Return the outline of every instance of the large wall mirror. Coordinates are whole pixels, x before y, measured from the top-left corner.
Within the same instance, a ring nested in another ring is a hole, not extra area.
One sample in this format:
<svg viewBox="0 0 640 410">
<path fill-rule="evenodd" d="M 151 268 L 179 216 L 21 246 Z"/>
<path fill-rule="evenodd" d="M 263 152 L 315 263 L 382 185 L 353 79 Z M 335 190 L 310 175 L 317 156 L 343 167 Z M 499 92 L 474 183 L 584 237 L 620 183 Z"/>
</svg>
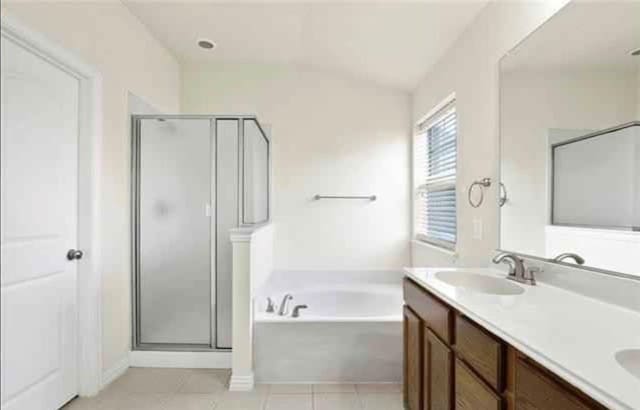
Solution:
<svg viewBox="0 0 640 410">
<path fill-rule="evenodd" d="M 501 181 L 507 196 L 501 208 L 500 249 L 551 260 L 564 253 L 573 253 L 580 256 L 561 258 L 564 263 L 572 263 L 606 272 L 640 277 L 640 2 L 571 2 L 504 57 L 500 63 L 500 87 Z"/>
</svg>

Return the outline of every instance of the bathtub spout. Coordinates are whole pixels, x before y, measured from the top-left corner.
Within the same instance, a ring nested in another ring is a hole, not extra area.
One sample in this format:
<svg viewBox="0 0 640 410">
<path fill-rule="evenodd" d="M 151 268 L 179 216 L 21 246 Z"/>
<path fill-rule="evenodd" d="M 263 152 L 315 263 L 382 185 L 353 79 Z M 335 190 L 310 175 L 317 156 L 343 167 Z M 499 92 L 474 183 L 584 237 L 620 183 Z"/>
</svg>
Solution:
<svg viewBox="0 0 640 410">
<path fill-rule="evenodd" d="M 296 305 L 294 308 L 291 316 L 294 318 L 296 318 L 300 316 L 300 310 L 308 308 L 309 307 L 305 304 L 303 305 Z"/>
<path fill-rule="evenodd" d="M 291 294 L 285 294 L 281 303 L 280 306 L 278 313 L 279 316 L 283 316 L 288 315 L 289 307 L 289 306 L 288 302 L 294 298 Z"/>
</svg>

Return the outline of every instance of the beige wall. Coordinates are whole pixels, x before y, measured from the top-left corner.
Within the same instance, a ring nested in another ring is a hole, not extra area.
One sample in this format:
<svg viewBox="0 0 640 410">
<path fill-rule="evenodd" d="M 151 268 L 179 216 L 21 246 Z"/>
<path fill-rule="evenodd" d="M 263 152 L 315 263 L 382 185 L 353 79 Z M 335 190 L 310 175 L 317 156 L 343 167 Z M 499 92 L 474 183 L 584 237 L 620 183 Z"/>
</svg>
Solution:
<svg viewBox="0 0 640 410">
<path fill-rule="evenodd" d="M 273 147 L 273 219 L 276 225 L 274 269 L 377 269 L 400 268 L 409 263 L 409 138 L 410 112 L 408 95 L 341 76 L 299 69 L 259 65 L 187 65 L 183 67 L 182 107 L 186 113 L 256 113 L 261 122 L 270 127 Z M 312 201 L 312 196 L 317 194 L 378 195 L 378 201 Z"/>
<path fill-rule="evenodd" d="M 498 246 L 498 208 L 496 202 L 491 202 L 491 197 L 496 195 L 495 184 L 489 193 L 489 198 L 481 208 L 475 209 L 467 203 L 466 190 L 471 181 L 485 177 L 497 178 L 498 164 L 497 150 L 498 136 L 498 60 L 509 50 L 559 9 L 566 0 L 532 2 L 490 2 L 463 34 L 427 75 L 413 95 L 413 120 L 417 121 L 452 92 L 456 93 L 459 123 L 458 202 L 458 237 L 457 258 L 440 250 L 420 245 L 412 245 L 412 263 L 416 266 L 446 266 L 456 264 L 462 266 L 486 266 L 493 251 Z M 482 238 L 475 239 L 473 235 L 474 220 L 483 224 Z"/>
<path fill-rule="evenodd" d="M 129 177 L 130 141 L 128 125 L 128 91 L 134 93 L 162 111 L 179 112 L 180 67 L 173 56 L 155 40 L 141 24 L 120 2 L 100 3 L 22 3 L 3 2 L 3 12 L 42 34 L 78 56 L 97 69 L 103 76 L 103 158 L 102 259 L 104 264 L 103 279 L 103 368 L 108 369 L 127 356 L 130 348 L 131 320 L 130 307 L 130 264 Z"/>
</svg>

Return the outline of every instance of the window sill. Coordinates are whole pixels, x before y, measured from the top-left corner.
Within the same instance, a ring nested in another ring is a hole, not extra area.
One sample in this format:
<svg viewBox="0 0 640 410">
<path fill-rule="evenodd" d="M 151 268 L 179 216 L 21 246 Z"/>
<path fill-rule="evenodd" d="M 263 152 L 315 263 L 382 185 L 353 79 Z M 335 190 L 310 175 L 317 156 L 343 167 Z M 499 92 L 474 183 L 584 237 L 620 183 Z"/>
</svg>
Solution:
<svg viewBox="0 0 640 410">
<path fill-rule="evenodd" d="M 415 239 L 410 240 L 412 244 L 418 247 L 422 247 L 426 249 L 438 251 L 442 253 L 452 257 L 457 258 L 458 254 L 455 250 L 450 249 L 423 241 Z"/>
</svg>

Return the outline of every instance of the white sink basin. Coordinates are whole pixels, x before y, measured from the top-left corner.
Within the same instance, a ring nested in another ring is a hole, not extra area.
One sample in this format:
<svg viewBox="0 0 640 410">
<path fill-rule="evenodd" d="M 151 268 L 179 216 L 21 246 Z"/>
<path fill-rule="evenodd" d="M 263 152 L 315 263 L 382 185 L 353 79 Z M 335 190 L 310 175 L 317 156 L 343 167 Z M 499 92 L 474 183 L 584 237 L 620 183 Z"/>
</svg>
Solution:
<svg viewBox="0 0 640 410">
<path fill-rule="evenodd" d="M 623 350 L 616 353 L 615 356 L 616 361 L 626 370 L 634 376 L 640 380 L 640 349 L 626 349 L 628 350 Z"/>
<path fill-rule="evenodd" d="M 450 285 L 472 291 L 480 293 L 500 295 L 517 295 L 524 293 L 524 288 L 512 282 L 505 278 L 500 278 L 476 274 L 471 272 L 459 271 L 442 271 L 435 274 L 436 278 Z"/>
</svg>

